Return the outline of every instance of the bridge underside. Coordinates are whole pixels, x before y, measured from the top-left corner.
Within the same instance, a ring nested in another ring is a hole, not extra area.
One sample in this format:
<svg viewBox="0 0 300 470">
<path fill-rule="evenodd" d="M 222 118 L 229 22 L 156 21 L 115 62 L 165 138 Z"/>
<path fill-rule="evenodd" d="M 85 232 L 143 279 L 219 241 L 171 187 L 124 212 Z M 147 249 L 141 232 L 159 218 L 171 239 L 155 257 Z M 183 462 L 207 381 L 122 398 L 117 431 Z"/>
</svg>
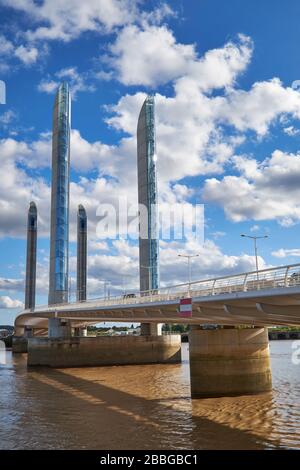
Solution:
<svg viewBox="0 0 300 470">
<path fill-rule="evenodd" d="M 191 318 L 181 318 L 179 312 L 179 299 L 150 302 L 143 298 L 133 299 L 132 303 L 114 303 L 112 299 L 109 305 L 103 305 L 103 301 L 89 301 L 82 303 L 67 304 L 53 307 L 36 308 L 34 312 L 25 311 L 17 317 L 15 325 L 17 334 L 21 334 L 24 327 L 29 326 L 35 329 L 47 329 L 49 318 L 57 317 L 71 320 L 72 326 L 76 327 L 108 321 L 119 322 L 177 323 L 198 325 L 205 324 L 270 326 L 279 325 L 300 326 L 300 286 L 254 292 L 245 292 L 229 293 L 206 297 L 193 297 L 193 312 Z"/>
</svg>

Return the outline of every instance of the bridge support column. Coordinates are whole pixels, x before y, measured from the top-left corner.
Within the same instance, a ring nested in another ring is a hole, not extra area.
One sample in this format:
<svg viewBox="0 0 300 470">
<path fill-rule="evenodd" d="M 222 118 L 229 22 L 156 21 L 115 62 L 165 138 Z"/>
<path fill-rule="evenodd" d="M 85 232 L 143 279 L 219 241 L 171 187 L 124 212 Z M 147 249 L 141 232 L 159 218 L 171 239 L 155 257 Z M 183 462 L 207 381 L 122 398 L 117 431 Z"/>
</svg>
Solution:
<svg viewBox="0 0 300 470">
<path fill-rule="evenodd" d="M 58 318 L 49 318 L 48 323 L 48 337 L 51 338 L 67 338 L 71 337 L 71 324 L 70 320 Z"/>
<path fill-rule="evenodd" d="M 86 337 L 87 335 L 87 328 L 85 327 L 78 327 L 74 328 L 74 336 L 77 337 Z"/>
<path fill-rule="evenodd" d="M 28 340 L 28 366 L 67 367 L 102 366 L 113 365 L 156 364 L 160 363 L 167 364 L 181 363 L 181 339 L 180 335 L 145 336 L 129 336 L 76 337 L 64 338 L 60 337 L 42 338 L 35 337 Z"/>
<path fill-rule="evenodd" d="M 33 337 L 34 335 L 34 330 L 33 328 L 29 326 L 25 326 L 24 329 L 24 334 L 21 336 L 14 336 L 12 342 L 12 352 L 15 353 L 27 353 L 28 345 L 28 339 Z"/>
<path fill-rule="evenodd" d="M 269 350 L 268 333 L 266 328 L 248 328 L 244 329 L 232 328 L 209 330 L 205 330 L 193 325 L 190 332 L 189 338 L 191 389 L 192 398 L 227 396 L 231 396 L 247 394 L 254 394 L 271 390 L 272 384 Z"/>
<path fill-rule="evenodd" d="M 25 326 L 24 331 L 24 337 L 26 338 L 30 338 L 34 336 L 34 329 L 29 326 Z"/>
<path fill-rule="evenodd" d="M 162 324 L 152 323 L 141 323 L 141 335 L 144 336 L 161 336 L 162 334 Z"/>
<path fill-rule="evenodd" d="M 15 353 L 27 353 L 28 347 L 28 337 L 22 336 L 13 336 L 12 343 L 12 352 Z"/>
</svg>

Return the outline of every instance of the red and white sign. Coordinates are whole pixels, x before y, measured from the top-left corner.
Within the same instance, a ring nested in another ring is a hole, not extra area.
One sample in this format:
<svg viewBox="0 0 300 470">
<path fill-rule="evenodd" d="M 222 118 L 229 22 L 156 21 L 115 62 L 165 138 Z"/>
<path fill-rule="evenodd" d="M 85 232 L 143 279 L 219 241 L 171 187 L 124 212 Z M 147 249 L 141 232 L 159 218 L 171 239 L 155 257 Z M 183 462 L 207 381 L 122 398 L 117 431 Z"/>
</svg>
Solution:
<svg viewBox="0 0 300 470">
<path fill-rule="evenodd" d="M 180 299 L 180 309 L 179 313 L 181 317 L 186 317 L 184 318 L 191 317 L 192 315 L 192 298 L 182 298 L 184 299 Z"/>
</svg>

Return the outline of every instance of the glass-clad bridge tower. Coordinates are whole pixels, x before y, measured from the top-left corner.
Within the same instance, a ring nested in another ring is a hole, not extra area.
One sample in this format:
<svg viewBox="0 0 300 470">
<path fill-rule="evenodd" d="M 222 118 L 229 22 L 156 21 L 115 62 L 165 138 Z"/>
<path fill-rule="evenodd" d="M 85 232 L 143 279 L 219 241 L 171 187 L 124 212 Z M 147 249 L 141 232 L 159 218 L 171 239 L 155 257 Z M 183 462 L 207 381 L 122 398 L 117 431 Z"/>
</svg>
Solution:
<svg viewBox="0 0 300 470">
<path fill-rule="evenodd" d="M 149 290 L 156 290 L 159 286 L 159 258 L 158 231 L 157 192 L 156 155 L 155 128 L 155 104 L 153 96 L 148 96 L 144 102 L 139 115 L 137 130 L 137 155 L 138 177 L 139 227 L 140 288 L 141 292 Z"/>
<path fill-rule="evenodd" d="M 37 243 L 37 208 L 34 202 L 30 202 L 30 206 L 28 211 L 27 228 L 27 245 L 26 268 L 25 295 L 25 309 L 34 309 L 35 307 L 36 276 Z"/>
<path fill-rule="evenodd" d="M 69 233 L 69 201 L 70 157 L 70 137 L 71 115 L 71 99 L 68 84 L 64 82 L 59 87 L 55 99 L 53 114 L 52 155 L 52 177 L 51 200 L 51 223 L 50 256 L 49 295 L 48 301 L 49 305 L 68 301 L 68 255 Z"/>
<path fill-rule="evenodd" d="M 86 300 L 87 280 L 87 217 L 86 212 L 84 207 L 80 204 L 78 207 L 77 220 L 77 301 L 82 301 Z"/>
</svg>

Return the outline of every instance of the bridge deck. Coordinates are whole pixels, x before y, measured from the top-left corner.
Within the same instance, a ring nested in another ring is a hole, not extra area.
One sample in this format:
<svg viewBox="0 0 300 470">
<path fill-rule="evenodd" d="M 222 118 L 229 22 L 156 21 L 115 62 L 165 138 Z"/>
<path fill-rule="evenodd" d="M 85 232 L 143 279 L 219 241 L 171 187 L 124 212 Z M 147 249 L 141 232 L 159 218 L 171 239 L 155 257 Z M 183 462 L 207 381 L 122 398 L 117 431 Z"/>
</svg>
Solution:
<svg viewBox="0 0 300 470">
<path fill-rule="evenodd" d="M 226 325 L 238 324 L 264 326 L 275 325 L 300 325 L 300 264 L 290 265 L 230 276 L 198 281 L 187 284 L 182 284 L 140 294 L 129 293 L 125 295 L 107 299 L 103 298 L 52 306 L 37 306 L 34 312 L 24 311 L 16 318 L 16 327 L 22 327 L 26 325 L 34 325 L 38 327 L 47 327 L 47 319 L 54 316 L 71 319 L 75 325 L 105 321 L 176 323 L 205 324 L 222 324 Z M 179 312 L 179 306 L 180 298 L 193 297 L 193 313 L 191 318 L 181 318 Z"/>
</svg>

